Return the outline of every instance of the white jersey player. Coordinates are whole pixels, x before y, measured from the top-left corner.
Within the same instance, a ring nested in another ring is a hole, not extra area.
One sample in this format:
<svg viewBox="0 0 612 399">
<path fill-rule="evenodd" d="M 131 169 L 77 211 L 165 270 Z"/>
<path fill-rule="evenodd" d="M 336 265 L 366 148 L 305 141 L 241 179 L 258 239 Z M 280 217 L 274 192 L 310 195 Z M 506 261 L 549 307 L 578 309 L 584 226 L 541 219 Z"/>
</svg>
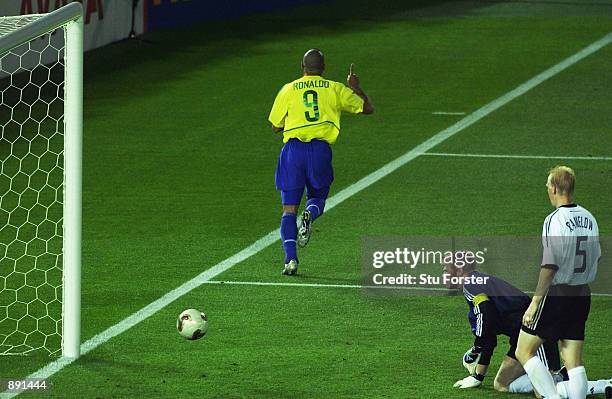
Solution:
<svg viewBox="0 0 612 399">
<path fill-rule="evenodd" d="M 535 354 L 537 350 L 544 341 L 559 340 L 561 356 L 568 371 L 569 378 L 566 387 L 569 399 L 585 399 L 588 390 L 586 371 L 582 363 L 585 325 L 589 313 L 591 300 L 589 284 L 596 277 L 598 261 L 601 255 L 598 227 L 595 217 L 587 210 L 573 202 L 575 175 L 571 168 L 564 166 L 558 166 L 550 170 L 546 186 L 551 203 L 556 209 L 545 219 L 542 232 L 543 256 L 537 288 L 531 302 L 523 317 L 523 324 L 519 337 L 516 356 L 523 366 L 536 390 L 547 399 L 559 399 L 553 379 L 545 366 Z"/>
<path fill-rule="evenodd" d="M 596 220 L 590 212 L 581 206 L 574 204 L 569 204 L 560 206 L 547 217 L 543 225 L 542 239 L 544 248 L 543 255 L 542 267 L 550 267 L 557 270 L 552 281 L 553 286 L 563 284 L 574 286 L 591 283 L 594 279 L 597 271 L 597 265 L 601 254 L 599 242 L 599 232 Z"/>
</svg>

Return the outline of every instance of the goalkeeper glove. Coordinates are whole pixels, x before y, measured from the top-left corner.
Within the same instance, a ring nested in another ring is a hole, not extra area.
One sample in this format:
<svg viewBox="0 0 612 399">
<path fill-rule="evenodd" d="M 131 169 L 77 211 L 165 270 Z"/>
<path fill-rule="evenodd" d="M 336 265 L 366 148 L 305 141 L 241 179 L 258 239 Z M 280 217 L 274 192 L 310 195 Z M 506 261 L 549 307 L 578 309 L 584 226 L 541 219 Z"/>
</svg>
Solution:
<svg viewBox="0 0 612 399">
<path fill-rule="evenodd" d="M 471 375 L 475 374 L 477 365 L 481 355 L 481 348 L 477 346 L 473 346 L 464 354 L 462 359 L 463 365 L 468 371 Z"/>
<path fill-rule="evenodd" d="M 482 383 L 482 381 L 478 379 L 474 376 L 469 376 L 465 378 L 456 382 L 454 385 L 455 388 L 463 388 L 461 389 L 470 388 L 474 388 L 480 386 Z"/>
</svg>

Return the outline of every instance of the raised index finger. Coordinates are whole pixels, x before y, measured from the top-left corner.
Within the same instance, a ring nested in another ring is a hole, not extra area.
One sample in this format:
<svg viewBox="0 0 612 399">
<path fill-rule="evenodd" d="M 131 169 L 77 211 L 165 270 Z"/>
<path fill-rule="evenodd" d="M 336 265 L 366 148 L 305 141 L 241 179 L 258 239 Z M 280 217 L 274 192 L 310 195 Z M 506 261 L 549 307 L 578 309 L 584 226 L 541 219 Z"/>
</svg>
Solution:
<svg viewBox="0 0 612 399">
<path fill-rule="evenodd" d="M 353 75 L 354 73 L 353 74 L 354 65 L 352 62 L 350 65 L 349 71 L 349 75 Z"/>
</svg>

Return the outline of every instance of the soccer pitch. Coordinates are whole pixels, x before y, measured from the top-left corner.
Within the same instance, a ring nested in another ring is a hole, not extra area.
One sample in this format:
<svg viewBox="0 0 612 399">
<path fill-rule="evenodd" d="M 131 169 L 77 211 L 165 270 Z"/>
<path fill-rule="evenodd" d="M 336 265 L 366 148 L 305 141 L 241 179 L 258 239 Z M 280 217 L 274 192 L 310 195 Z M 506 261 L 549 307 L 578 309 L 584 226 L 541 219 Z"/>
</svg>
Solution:
<svg viewBox="0 0 612 399">
<path fill-rule="evenodd" d="M 509 395 L 493 391 L 493 377 L 509 343 L 501 338 L 484 385 L 476 390 L 455 390 L 452 383 L 466 376 L 460 357 L 473 344 L 462 296 L 371 295 L 361 290 L 363 237 L 400 236 L 539 236 L 544 218 L 551 210 L 544 185 L 548 168 L 565 163 L 577 171 L 576 200 L 596 215 L 602 237 L 612 234 L 612 73 L 612 2 L 420 2 L 384 2 L 374 11 L 364 3 L 342 1 L 271 14 L 156 33 L 85 54 L 83 211 L 82 334 L 86 354 L 70 365 L 41 354 L 0 357 L 0 378 L 23 378 L 50 364 L 52 388 L 40 397 L 123 398 L 129 397 L 284 398 L 496 398 Z M 310 47 L 319 47 L 326 53 L 327 78 L 343 82 L 352 61 L 377 111 L 369 118 L 344 115 L 342 133 L 333 148 L 335 176 L 329 209 L 315 224 L 311 243 L 300 254 L 300 271 L 296 277 L 281 276 L 282 248 L 276 233 L 281 214 L 280 197 L 274 188 L 274 171 L 282 142 L 271 130 L 266 116 L 281 85 L 298 77 L 300 57 Z M 589 379 L 611 378 L 611 296 L 596 296 L 587 325 L 585 360 Z M 180 311 L 193 307 L 207 312 L 211 324 L 206 338 L 192 342 L 180 338 L 174 324 Z M 191 291 L 176 288 L 192 280 Z"/>
</svg>

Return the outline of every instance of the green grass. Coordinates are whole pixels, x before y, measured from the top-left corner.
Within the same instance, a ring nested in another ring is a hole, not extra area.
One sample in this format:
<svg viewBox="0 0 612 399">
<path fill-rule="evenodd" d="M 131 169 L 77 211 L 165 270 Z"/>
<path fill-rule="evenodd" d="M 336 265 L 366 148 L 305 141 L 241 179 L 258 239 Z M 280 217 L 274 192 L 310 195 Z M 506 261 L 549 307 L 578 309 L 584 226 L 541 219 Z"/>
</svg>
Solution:
<svg viewBox="0 0 612 399">
<path fill-rule="evenodd" d="M 289 398 L 304 397 L 387 397 L 436 398 L 444 394 L 462 398 L 474 397 L 474 392 L 459 394 L 449 388 L 453 382 L 465 376 L 460 362 L 462 354 L 472 343 L 464 317 L 466 307 L 461 297 L 369 297 L 359 290 L 316 288 L 213 286 L 207 285 L 184 298 L 184 303 L 204 303 L 212 310 L 210 334 L 202 341 L 188 342 L 180 338 L 170 322 L 181 309 L 182 303 L 172 304 L 131 331 L 112 340 L 53 378 L 54 386 L 51 397 L 71 397 L 77 384 L 80 397 L 187 397 L 195 386 L 199 396 L 231 398 L 250 397 Z M 591 364 L 589 370 L 592 375 L 607 376 L 605 357 L 593 348 L 605 344 L 608 332 L 602 328 L 591 328 L 589 359 L 599 357 L 600 365 Z M 605 318 L 610 301 L 597 301 L 593 307 L 591 318 Z M 491 388 L 491 376 L 486 388 L 479 391 L 477 397 L 492 398 L 499 397 Z M 507 349 L 507 340 L 500 338 L 500 348 L 492 364 L 498 364 Z"/>
<path fill-rule="evenodd" d="M 608 33 L 611 13 L 587 11 L 587 4 L 574 4 L 574 12 L 545 13 L 543 4 L 507 3 L 478 5 L 470 2 L 413 9 L 391 1 L 366 14 L 366 5 L 347 6 L 347 2 L 182 29 L 148 35 L 145 41 L 122 42 L 87 54 L 85 66 L 83 237 L 83 342 L 278 227 L 280 216 L 279 194 L 274 190 L 274 170 L 282 142 L 271 132 L 266 118 L 278 88 L 298 75 L 301 53 L 316 45 L 327 54 L 328 78 L 343 81 L 350 62 L 356 63 L 365 91 L 372 97 L 377 111 L 372 117 L 344 116 L 342 133 L 334 149 L 335 180 L 332 195 L 459 120 L 462 116 L 435 116 L 432 111 L 474 111 Z M 203 285 L 54 375 L 49 397 L 190 397 L 317 397 L 501 397 L 492 389 L 493 369 L 479 392 L 457 392 L 451 384 L 465 375 L 459 358 L 472 342 L 465 318 L 467 309 L 462 297 L 374 296 L 352 289 Z M 282 249 L 278 242 L 217 277 L 221 280 L 353 284 L 361 280 L 362 239 L 369 236 L 462 235 L 515 235 L 536 237 L 550 208 L 544 187 L 547 169 L 560 161 L 420 157 L 317 219 L 312 242 L 300 255 L 300 274 L 294 280 L 280 276 Z M 612 155 L 612 83 L 609 76 L 610 44 L 438 146 L 433 151 L 572 156 Z M 611 161 L 570 161 L 578 175 L 577 200 L 597 216 L 602 236 L 612 233 Z M 589 321 L 585 358 L 590 378 L 610 378 L 610 298 L 597 297 Z M 210 335 L 198 342 L 183 341 L 174 330 L 175 316 L 188 307 L 202 308 L 210 315 Z M 26 357 L 0 357 L 0 377 L 22 377 L 53 360 L 41 353 Z M 502 342 L 492 364 L 499 363 L 508 346 Z M 537 16 L 520 14 L 537 7 Z"/>
</svg>

